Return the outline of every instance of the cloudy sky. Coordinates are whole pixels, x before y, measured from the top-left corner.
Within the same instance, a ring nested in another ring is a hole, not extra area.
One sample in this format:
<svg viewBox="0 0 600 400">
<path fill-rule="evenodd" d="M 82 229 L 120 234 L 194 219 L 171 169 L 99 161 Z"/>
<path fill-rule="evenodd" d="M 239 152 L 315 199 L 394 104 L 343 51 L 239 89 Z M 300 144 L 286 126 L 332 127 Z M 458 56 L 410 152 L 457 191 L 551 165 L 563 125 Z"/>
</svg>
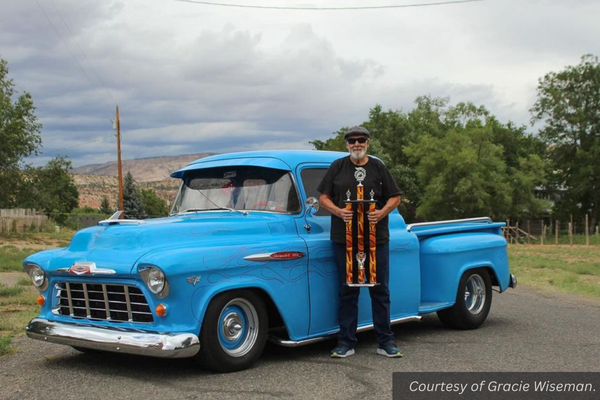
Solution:
<svg viewBox="0 0 600 400">
<path fill-rule="evenodd" d="M 75 166 L 116 160 L 116 138 L 111 124 L 117 104 L 121 112 L 123 159 L 194 153 L 284 148 L 310 149 L 309 140 L 329 138 L 337 129 L 368 120 L 368 110 L 379 103 L 385 109 L 411 111 L 416 96 L 450 97 L 452 104 L 467 100 L 485 106 L 503 122 L 528 123 L 539 77 L 578 63 L 583 54 L 600 55 L 600 2 L 596 0 L 490 0 L 412 7 L 444 0 L 212 0 L 216 3 L 284 7 L 313 7 L 410 6 L 379 9 L 312 11 L 219 6 L 174 0 L 0 0 L 0 57 L 9 62 L 9 74 L 19 91 L 32 93 L 42 127 L 43 154 L 29 161 L 38 166 L 58 154 L 68 156 Z"/>
</svg>

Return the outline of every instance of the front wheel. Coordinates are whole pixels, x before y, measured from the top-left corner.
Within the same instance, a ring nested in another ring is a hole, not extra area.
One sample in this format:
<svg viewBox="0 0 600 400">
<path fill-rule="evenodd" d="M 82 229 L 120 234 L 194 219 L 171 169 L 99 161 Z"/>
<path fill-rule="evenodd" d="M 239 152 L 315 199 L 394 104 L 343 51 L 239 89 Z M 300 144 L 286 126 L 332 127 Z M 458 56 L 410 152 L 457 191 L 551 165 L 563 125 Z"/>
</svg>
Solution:
<svg viewBox="0 0 600 400">
<path fill-rule="evenodd" d="M 248 290 L 240 290 L 221 294 L 214 298 L 209 305 L 206 313 L 200 334 L 200 351 L 196 356 L 199 363 L 211 370 L 217 372 L 232 372 L 249 368 L 260 356 L 265 345 L 267 337 L 268 316 L 264 302 L 256 293 Z"/>
<path fill-rule="evenodd" d="M 486 319 L 489 313 L 492 299 L 491 280 L 488 270 L 480 268 L 466 271 L 461 278 L 458 288 L 455 305 L 450 308 L 438 311 L 437 313 L 439 318 L 446 327 L 465 330 L 478 328 Z"/>
</svg>

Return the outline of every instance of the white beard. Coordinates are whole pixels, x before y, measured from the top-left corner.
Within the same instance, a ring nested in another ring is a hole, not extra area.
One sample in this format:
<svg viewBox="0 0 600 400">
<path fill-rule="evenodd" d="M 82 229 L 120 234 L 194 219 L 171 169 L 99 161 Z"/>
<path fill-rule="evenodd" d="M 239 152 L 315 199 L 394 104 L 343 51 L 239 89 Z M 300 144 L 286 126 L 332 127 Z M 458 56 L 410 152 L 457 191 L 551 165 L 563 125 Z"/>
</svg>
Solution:
<svg viewBox="0 0 600 400">
<path fill-rule="evenodd" d="M 357 152 L 351 150 L 350 153 L 351 158 L 356 161 L 358 161 L 362 160 L 366 153 L 366 149 L 362 149 L 361 151 L 357 153 Z"/>
</svg>

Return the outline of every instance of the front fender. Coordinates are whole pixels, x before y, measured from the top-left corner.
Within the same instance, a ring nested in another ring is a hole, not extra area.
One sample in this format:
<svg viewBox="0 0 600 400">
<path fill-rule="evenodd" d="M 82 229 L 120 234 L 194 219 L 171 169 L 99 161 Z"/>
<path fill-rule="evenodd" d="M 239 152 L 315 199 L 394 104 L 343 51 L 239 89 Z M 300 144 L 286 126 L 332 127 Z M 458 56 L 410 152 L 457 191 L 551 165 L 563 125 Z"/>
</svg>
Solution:
<svg viewBox="0 0 600 400">
<path fill-rule="evenodd" d="M 164 271 L 169 281 L 170 292 L 166 300 L 171 308 L 186 308 L 200 326 L 211 300 L 220 293 L 233 290 L 246 289 L 257 289 L 265 293 L 277 308 L 285 324 L 291 338 L 304 338 L 308 335 L 309 317 L 308 267 L 308 257 L 305 243 L 296 238 L 282 235 L 276 241 L 272 240 L 258 244 L 211 243 L 213 247 L 180 248 L 147 255 L 140 260 L 140 264 L 146 263 L 156 265 Z M 286 260 L 279 259 L 254 261 L 246 257 L 281 251 L 299 253 L 302 257 Z"/>
</svg>

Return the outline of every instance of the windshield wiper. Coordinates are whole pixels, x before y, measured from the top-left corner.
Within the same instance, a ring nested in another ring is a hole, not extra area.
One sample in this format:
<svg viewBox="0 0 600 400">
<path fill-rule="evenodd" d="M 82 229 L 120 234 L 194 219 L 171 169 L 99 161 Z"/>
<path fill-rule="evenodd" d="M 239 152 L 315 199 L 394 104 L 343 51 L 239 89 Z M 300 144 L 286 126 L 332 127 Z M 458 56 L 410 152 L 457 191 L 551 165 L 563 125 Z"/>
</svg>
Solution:
<svg viewBox="0 0 600 400">
<path fill-rule="evenodd" d="M 221 206 L 212 201 L 209 197 L 205 195 L 201 189 L 196 189 L 201 195 L 213 205 L 216 207 L 214 208 L 209 209 L 205 208 L 193 208 L 187 209 L 183 212 L 207 211 L 214 210 L 226 210 L 232 212 L 237 212 L 243 215 L 247 215 L 251 213 L 250 212 L 246 210 L 239 210 L 227 207 Z"/>
<path fill-rule="evenodd" d="M 242 214 L 245 215 L 249 214 L 249 211 L 245 210 L 239 210 L 231 208 L 218 206 L 219 207 L 213 208 L 192 208 L 184 210 L 182 213 L 192 212 L 205 211 L 224 210 L 232 212 L 237 212 Z"/>
<path fill-rule="evenodd" d="M 219 206 L 215 207 L 217 208 L 205 209 L 206 210 L 226 210 L 232 212 L 236 212 L 240 213 L 244 215 L 248 215 L 250 212 L 247 210 L 240 210 L 227 207 Z"/>
</svg>

